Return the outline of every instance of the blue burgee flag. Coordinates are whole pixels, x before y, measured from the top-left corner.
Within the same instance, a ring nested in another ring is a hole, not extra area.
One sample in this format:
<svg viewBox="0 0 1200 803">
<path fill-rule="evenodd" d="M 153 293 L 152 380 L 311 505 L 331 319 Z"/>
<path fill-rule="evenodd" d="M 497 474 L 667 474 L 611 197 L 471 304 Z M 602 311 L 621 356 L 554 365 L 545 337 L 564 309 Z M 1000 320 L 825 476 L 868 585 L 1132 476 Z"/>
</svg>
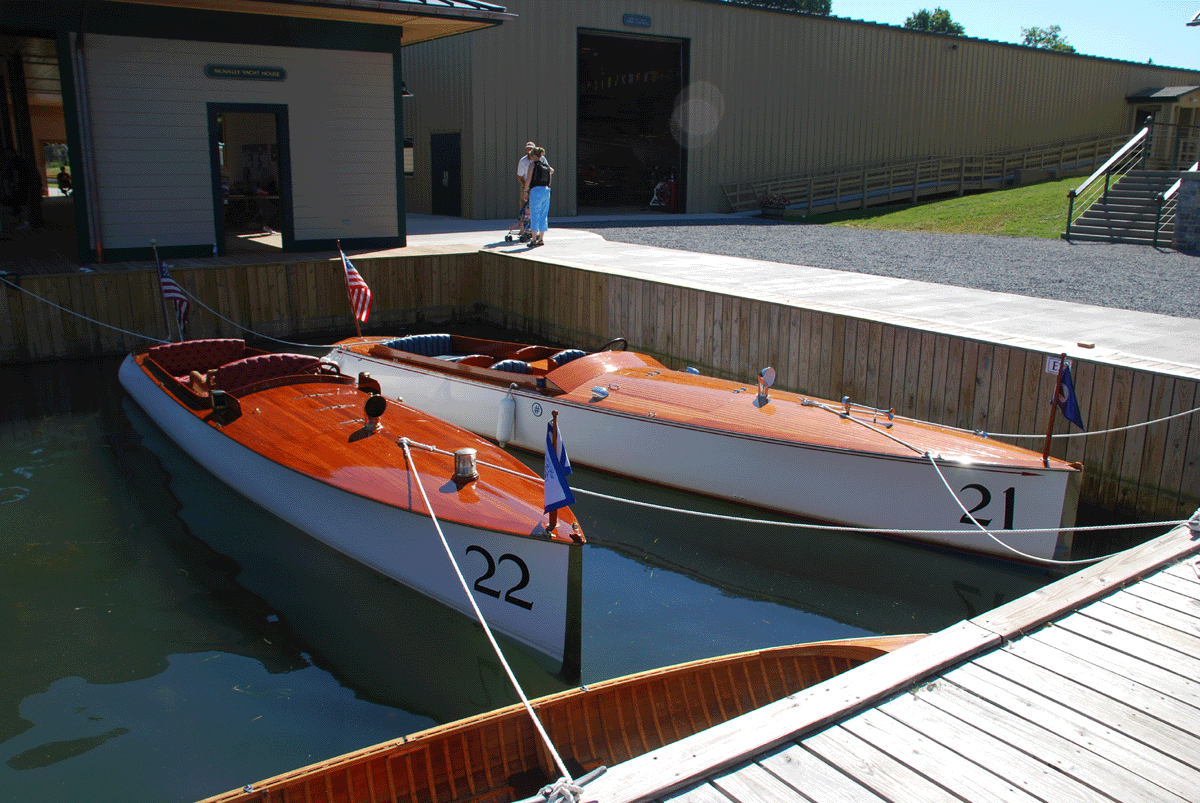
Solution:
<svg viewBox="0 0 1200 803">
<path fill-rule="evenodd" d="M 550 512 L 575 503 L 575 499 L 566 478 L 572 471 L 561 433 L 559 434 L 557 450 L 554 446 L 553 440 L 554 423 L 548 423 L 546 438 L 544 480 L 544 512 Z"/>
<path fill-rule="evenodd" d="M 1064 364 L 1062 368 L 1061 384 L 1057 401 L 1063 416 L 1082 430 L 1086 429 L 1083 422 L 1077 400 L 1070 370 L 1068 365 Z"/>
</svg>

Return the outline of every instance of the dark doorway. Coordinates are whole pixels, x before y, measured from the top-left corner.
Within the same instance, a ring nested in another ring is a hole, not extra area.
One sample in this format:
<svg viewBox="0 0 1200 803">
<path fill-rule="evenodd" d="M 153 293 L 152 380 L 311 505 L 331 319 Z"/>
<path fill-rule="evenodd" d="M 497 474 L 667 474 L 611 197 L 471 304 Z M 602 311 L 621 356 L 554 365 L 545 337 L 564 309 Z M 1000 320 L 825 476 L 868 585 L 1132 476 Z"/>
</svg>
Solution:
<svg viewBox="0 0 1200 803">
<path fill-rule="evenodd" d="M 461 163 L 461 132 L 431 134 L 431 214 L 458 217 L 462 216 L 461 187 L 462 170 Z"/>
<path fill-rule="evenodd" d="M 208 107 L 214 202 L 214 243 L 219 254 L 259 251 L 290 251 L 294 244 L 290 206 L 290 159 L 286 106 L 270 104 L 225 104 L 210 103 Z"/>
<path fill-rule="evenodd" d="M 686 79 L 686 42 L 682 40 L 624 36 L 582 31 L 578 35 L 578 206 L 591 208 L 629 208 L 683 211 L 681 187 L 685 170 L 685 152 L 671 131 L 671 119 Z"/>
</svg>

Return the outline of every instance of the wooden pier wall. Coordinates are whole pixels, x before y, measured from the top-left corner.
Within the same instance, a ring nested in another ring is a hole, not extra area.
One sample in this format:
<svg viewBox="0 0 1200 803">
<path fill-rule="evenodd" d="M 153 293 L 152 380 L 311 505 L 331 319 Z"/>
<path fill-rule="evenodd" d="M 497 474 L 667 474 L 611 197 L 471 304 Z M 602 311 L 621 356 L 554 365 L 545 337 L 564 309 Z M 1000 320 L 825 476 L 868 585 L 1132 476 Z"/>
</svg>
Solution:
<svg viewBox="0 0 1200 803">
<path fill-rule="evenodd" d="M 703 372 L 755 383 L 758 370 L 770 364 L 778 371 L 777 388 L 894 409 L 900 414 L 956 426 L 999 433 L 1045 433 L 1046 408 L 1055 377 L 1045 371 L 1046 352 L 1031 344 L 851 316 L 839 311 L 801 307 L 593 269 L 486 251 L 443 253 L 414 250 L 403 255 L 353 258 L 374 294 L 369 331 L 382 333 L 401 326 L 480 322 L 511 328 L 564 343 L 593 348 L 612 337 L 625 336 L 633 349 L 655 355 L 673 367 L 694 366 Z M 1200 415 L 1110 434 L 1054 441 L 1051 454 L 1085 464 L 1081 502 L 1144 519 L 1187 518 L 1200 504 Z M 175 265 L 171 276 L 206 305 L 251 331 L 283 339 L 348 336 L 351 325 L 340 260 L 321 259 L 256 265 Z M 1200 405 L 1200 377 L 1177 366 L 1125 359 L 1127 363 L 1073 358 L 1076 390 L 1089 431 L 1111 429 L 1165 417 Z M 48 300 L 133 333 L 168 340 L 167 323 L 153 270 L 20 276 L 21 287 Z M 5 286 L 6 302 L 0 306 L 0 360 L 13 361 L 120 354 L 152 345 L 145 338 L 98 327 Z M 193 304 L 189 337 L 244 336 L 238 329 Z M 1040 450 L 1041 441 L 1021 440 L 1019 444 Z M 1061 418 L 1054 431 L 1068 431 Z"/>
</svg>

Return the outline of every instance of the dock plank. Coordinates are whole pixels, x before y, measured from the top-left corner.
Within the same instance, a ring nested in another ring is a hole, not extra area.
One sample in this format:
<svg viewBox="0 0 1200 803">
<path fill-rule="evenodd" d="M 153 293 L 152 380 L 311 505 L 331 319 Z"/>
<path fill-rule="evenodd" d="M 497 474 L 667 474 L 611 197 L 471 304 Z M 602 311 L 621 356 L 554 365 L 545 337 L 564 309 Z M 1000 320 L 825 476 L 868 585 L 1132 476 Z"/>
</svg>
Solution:
<svg viewBox="0 0 1200 803">
<path fill-rule="evenodd" d="M 1200 601 L 1172 591 L 1155 587 L 1145 583 L 1141 583 L 1105 600 L 1105 604 L 1117 607 L 1129 613 L 1147 618 L 1178 631 L 1200 639 Z"/>
<path fill-rule="evenodd" d="M 1134 577 L 1143 576 L 1178 558 L 1195 547 L 1184 528 L 1177 528 L 1168 534 L 1121 553 L 1105 561 L 1088 567 L 1060 581 L 1041 588 L 973 620 L 994 633 L 1009 638 L 1030 630 L 1061 614 L 1065 610 L 1073 610 L 1111 592 Z"/>
<path fill-rule="evenodd" d="M 1111 602 L 1102 600 L 1086 607 L 1081 613 L 1105 625 L 1132 633 L 1179 652 L 1200 662 L 1200 638 L 1182 631 L 1173 623 L 1166 623 L 1151 615 L 1149 608 L 1153 603 L 1144 602 L 1138 603 L 1134 596 L 1122 593 Z M 1123 601 L 1125 605 L 1116 605 L 1115 601 Z M 1170 610 L 1157 606 L 1158 611 Z"/>
<path fill-rule="evenodd" d="M 951 673 L 943 682 L 949 684 L 935 700 L 938 705 L 960 706 L 964 710 L 977 709 L 977 720 L 987 723 L 993 734 L 1036 755 L 1062 772 L 1092 787 L 1106 790 L 1129 790 L 1137 800 L 1181 800 L 1178 790 L 1197 788 L 1200 778 L 1194 768 L 1107 726 L 1118 707 L 1109 699 L 1095 706 L 1097 695 L 1090 696 L 1068 690 L 1066 699 L 1055 696 L 1066 687 L 1059 682 L 1043 695 L 976 666 L 968 671 Z M 1010 705 L 1019 711 L 1019 716 L 1006 716 L 1004 712 Z M 1090 711 L 1099 721 L 1081 712 L 1080 708 Z"/>
<path fill-rule="evenodd" d="M 967 759 L 982 766 L 989 766 L 1011 783 L 1031 794 L 1048 794 L 1058 800 L 1070 800 L 1076 803 L 1108 801 L 1105 796 L 1075 780 L 1067 773 L 1047 762 L 1044 756 L 1027 754 L 1028 745 L 1012 745 L 989 730 L 995 714 L 982 700 L 976 701 L 952 684 L 951 680 L 960 670 L 953 670 L 944 680 L 919 688 L 912 694 L 899 696 L 882 706 L 880 710 L 960 753 Z M 984 700 L 991 696 L 988 689 L 976 691 Z"/>
<path fill-rule="evenodd" d="M 621 773 L 608 772 L 589 787 L 589 793 L 608 803 L 643 799 L 660 795 L 687 784 L 690 779 L 719 772 L 744 761 L 748 756 L 771 749 L 801 733 L 823 727 L 849 713 L 872 704 L 921 677 L 959 662 L 964 654 L 976 654 L 999 643 L 999 638 L 968 622 L 962 622 L 895 652 L 882 656 L 819 685 L 625 763 Z"/>
<path fill-rule="evenodd" d="M 884 799 L 827 763 L 799 744 L 786 746 L 758 761 L 760 765 L 796 789 L 801 790 L 805 796 L 815 803 L 884 803 Z"/>
<path fill-rule="evenodd" d="M 1057 727 L 1068 728 L 1078 734 L 1094 734 L 1091 741 L 1100 740 L 1116 749 L 1140 751 L 1143 744 L 1162 754 L 1158 759 L 1172 775 L 1192 786 L 1200 783 L 1196 776 L 1200 763 L 1200 739 L 1142 712 L 1120 700 L 1086 687 L 1062 694 L 1062 690 L 1073 685 L 1071 680 L 1004 651 L 997 651 L 1004 658 L 985 668 L 980 661 L 965 665 L 946 675 L 946 681 L 1015 715 L 1030 720 L 1049 718 L 1057 721 Z M 1183 758 L 1173 758 L 1172 752 L 1177 752 Z"/>
<path fill-rule="evenodd" d="M 1090 616 L 1073 616 L 1060 621 L 1057 626 L 1111 647 L 1132 656 L 1137 656 L 1150 663 L 1160 667 L 1170 667 L 1172 672 L 1190 677 L 1200 676 L 1200 659 L 1183 653 L 1154 639 L 1121 629 Z"/>
<path fill-rule="evenodd" d="M 1161 572 L 1143 580 L 1143 581 L 1125 588 L 1126 592 L 1138 597 L 1187 612 L 1194 616 L 1200 615 L 1200 600 L 1194 597 L 1195 588 L 1188 589 L 1187 581 L 1171 576 L 1165 572 Z"/>
<path fill-rule="evenodd" d="M 1172 579 L 1200 585 L 1200 559 L 1192 559 L 1182 562 L 1165 570 L 1161 574 Z M 1199 589 L 1193 593 L 1200 593 Z"/>
<path fill-rule="evenodd" d="M 979 765 L 967 759 L 923 733 L 886 714 L 880 709 L 872 709 L 842 723 L 842 727 L 938 785 L 953 789 L 956 794 L 974 803 L 1036 803 L 1037 799 Z M 933 726 L 934 732 L 940 727 L 940 723 Z"/>
<path fill-rule="evenodd" d="M 920 801 L 924 803 L 962 803 L 962 799 L 946 790 L 892 757 L 840 727 L 835 727 L 805 739 L 803 746 L 887 801 Z"/>
<path fill-rule="evenodd" d="M 699 786 L 662 799 L 662 803 L 731 803 L 730 798 L 723 794 L 712 786 L 706 783 Z"/>
<path fill-rule="evenodd" d="M 1018 655 L 1089 688 L 1123 702 L 1145 713 L 1166 721 L 1188 723 L 1200 716 L 1200 683 L 1180 676 L 1137 657 L 1097 643 L 1063 628 L 1053 628 L 1008 645 L 1005 651 Z M 995 653 L 976 660 L 979 665 L 990 669 Z M 1196 734 L 1197 727 L 1185 725 L 1182 729 Z M 1179 704 L 1173 705 L 1167 698 Z"/>
<path fill-rule="evenodd" d="M 801 796 L 798 791 L 757 764 L 753 763 L 737 771 L 724 774 L 713 779 L 710 784 L 734 801 L 783 800 L 811 800 L 805 796 Z"/>
</svg>

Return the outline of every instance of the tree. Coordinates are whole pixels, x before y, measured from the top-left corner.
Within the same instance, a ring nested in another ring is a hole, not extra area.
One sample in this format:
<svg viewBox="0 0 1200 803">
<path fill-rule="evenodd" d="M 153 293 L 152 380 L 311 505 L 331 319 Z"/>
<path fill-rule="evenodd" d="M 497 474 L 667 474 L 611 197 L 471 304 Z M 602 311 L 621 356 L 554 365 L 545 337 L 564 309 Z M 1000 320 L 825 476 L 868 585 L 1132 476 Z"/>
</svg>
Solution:
<svg viewBox="0 0 1200 803">
<path fill-rule="evenodd" d="M 1022 44 L 1027 46 L 1063 52 L 1076 52 L 1074 47 L 1069 44 L 1062 36 L 1060 26 L 1052 25 L 1044 29 L 1038 27 L 1022 28 L 1023 39 Z"/>
<path fill-rule="evenodd" d="M 820 15 L 830 15 L 832 0 L 733 0 L 741 4 L 774 8 Z"/>
<path fill-rule="evenodd" d="M 922 9 L 909 16 L 903 26 L 908 29 L 961 36 L 965 34 L 965 30 L 962 25 L 953 21 L 948 11 L 939 7 L 932 12 L 926 9 Z"/>
</svg>

